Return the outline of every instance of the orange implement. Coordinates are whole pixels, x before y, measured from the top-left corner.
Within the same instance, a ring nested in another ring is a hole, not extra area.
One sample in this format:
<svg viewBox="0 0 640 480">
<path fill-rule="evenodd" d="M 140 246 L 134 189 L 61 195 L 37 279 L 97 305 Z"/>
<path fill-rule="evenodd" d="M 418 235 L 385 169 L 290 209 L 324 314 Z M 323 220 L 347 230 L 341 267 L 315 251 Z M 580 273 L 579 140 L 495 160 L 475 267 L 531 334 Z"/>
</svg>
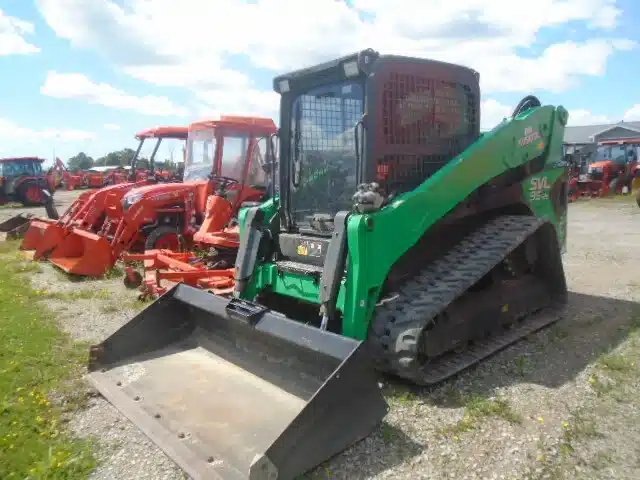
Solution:
<svg viewBox="0 0 640 480">
<path fill-rule="evenodd" d="M 184 283 L 196 287 L 209 290 L 217 294 L 224 294 L 231 293 L 235 284 L 235 268 L 211 269 L 206 266 L 203 261 L 192 253 L 173 252 L 169 250 L 148 250 L 143 254 L 124 254 L 122 258 L 126 262 L 143 261 L 145 270 L 144 279 L 139 276 L 134 269 L 128 267 L 124 283 L 131 288 L 140 284 L 144 296 L 155 297 L 163 294 L 176 283 Z M 138 281 L 133 280 L 137 274 Z"/>
<path fill-rule="evenodd" d="M 65 230 L 63 226 L 56 221 L 38 218 L 31 221 L 20 246 L 21 250 L 34 250 L 34 259 L 38 259 L 42 258 L 52 250 L 64 236 Z"/>
<path fill-rule="evenodd" d="M 115 263 L 116 259 L 112 255 L 112 248 L 108 240 L 101 236 L 85 230 L 73 228 L 70 233 L 63 238 L 53 250 L 49 257 L 49 261 L 64 271 L 71 274 L 93 277 L 101 277 L 111 269 Z"/>
</svg>

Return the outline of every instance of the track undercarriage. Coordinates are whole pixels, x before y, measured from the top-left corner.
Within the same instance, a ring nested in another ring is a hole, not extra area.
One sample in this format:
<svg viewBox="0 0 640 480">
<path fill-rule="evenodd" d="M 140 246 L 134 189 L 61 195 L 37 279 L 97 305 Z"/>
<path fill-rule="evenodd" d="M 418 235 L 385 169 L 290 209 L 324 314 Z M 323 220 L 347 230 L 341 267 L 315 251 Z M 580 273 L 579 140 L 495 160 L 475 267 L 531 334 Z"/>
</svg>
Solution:
<svg viewBox="0 0 640 480">
<path fill-rule="evenodd" d="M 514 215 L 498 217 L 471 233 L 444 255 L 407 281 L 378 305 L 373 321 L 370 342 L 378 368 L 422 384 L 431 384 L 439 382 L 557 319 L 551 310 L 566 299 L 566 286 L 559 253 L 549 246 L 547 235 L 554 237 L 547 224 L 535 217 Z"/>
</svg>

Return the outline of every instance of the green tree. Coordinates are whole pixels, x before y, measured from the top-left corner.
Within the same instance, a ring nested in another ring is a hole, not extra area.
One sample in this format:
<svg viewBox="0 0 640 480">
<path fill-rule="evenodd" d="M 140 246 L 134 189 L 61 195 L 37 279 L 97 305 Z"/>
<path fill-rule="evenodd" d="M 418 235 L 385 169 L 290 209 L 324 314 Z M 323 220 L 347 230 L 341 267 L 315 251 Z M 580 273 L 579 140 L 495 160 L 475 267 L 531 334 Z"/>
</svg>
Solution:
<svg viewBox="0 0 640 480">
<path fill-rule="evenodd" d="M 69 170 L 74 171 L 81 170 L 85 170 L 91 168 L 94 164 L 94 159 L 83 152 L 81 152 L 76 155 L 68 159 L 67 163 Z"/>
<path fill-rule="evenodd" d="M 99 158 L 95 162 L 96 166 L 125 166 L 130 165 L 131 161 L 135 154 L 135 151 L 129 148 L 124 148 L 126 149 L 111 152 L 104 156 Z"/>
</svg>

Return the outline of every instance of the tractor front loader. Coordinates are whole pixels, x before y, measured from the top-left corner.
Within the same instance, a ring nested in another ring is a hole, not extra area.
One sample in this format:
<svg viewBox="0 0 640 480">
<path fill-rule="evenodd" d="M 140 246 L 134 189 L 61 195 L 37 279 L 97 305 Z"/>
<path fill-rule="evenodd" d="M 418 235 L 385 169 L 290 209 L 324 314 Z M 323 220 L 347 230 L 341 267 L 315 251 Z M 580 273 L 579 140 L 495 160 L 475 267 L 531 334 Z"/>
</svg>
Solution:
<svg viewBox="0 0 640 480">
<path fill-rule="evenodd" d="M 97 232 L 109 216 L 117 215 L 123 196 L 132 189 L 154 183 L 153 177 L 143 181 L 122 183 L 105 187 L 97 190 L 83 192 L 64 213 L 61 217 L 55 220 L 51 219 L 35 218 L 31 220 L 23 238 L 21 249 L 34 251 L 34 259 L 40 259 L 45 257 L 53 251 L 74 228 Z M 159 127 L 140 132 L 135 136 L 139 141 L 137 150 L 131 162 L 131 179 L 135 178 L 136 165 L 144 143 L 149 140 L 156 140 L 150 161 L 151 165 L 160 144 L 165 139 L 186 140 L 188 129 L 184 127 Z"/>
<path fill-rule="evenodd" d="M 566 234 L 567 170 L 561 148 L 568 112 L 562 107 L 542 106 L 536 97 L 524 97 L 510 118 L 481 136 L 479 74 L 465 67 L 429 60 L 385 55 L 369 50 L 275 78 L 273 87 L 281 95 L 279 145 L 279 197 L 242 210 L 239 216 L 240 237 L 234 297 L 228 299 L 180 283 L 91 351 L 90 378 L 100 391 L 195 478 L 292 479 L 367 435 L 388 411 L 375 380 L 374 367 L 423 385 L 441 381 L 558 318 L 556 308 L 567 300 L 561 256 Z"/>
<path fill-rule="evenodd" d="M 216 213 L 223 215 L 225 224 L 230 220 L 241 204 L 247 201 L 262 201 L 266 193 L 266 185 L 262 184 L 265 177 L 245 176 L 247 168 L 254 163 L 253 156 L 260 139 L 266 139 L 276 131 L 274 120 L 261 118 L 224 116 L 219 120 L 196 122 L 189 127 L 183 182 L 157 184 L 131 189 L 112 210 L 107 211 L 107 215 L 99 231 L 79 227 L 73 228 L 49 255 L 50 262 L 68 273 L 85 276 L 99 277 L 105 274 L 125 252 L 138 252 L 155 249 L 182 250 L 190 245 L 191 239 L 203 220 L 207 199 L 221 184 L 225 185 L 231 200 L 225 209 Z"/>
</svg>

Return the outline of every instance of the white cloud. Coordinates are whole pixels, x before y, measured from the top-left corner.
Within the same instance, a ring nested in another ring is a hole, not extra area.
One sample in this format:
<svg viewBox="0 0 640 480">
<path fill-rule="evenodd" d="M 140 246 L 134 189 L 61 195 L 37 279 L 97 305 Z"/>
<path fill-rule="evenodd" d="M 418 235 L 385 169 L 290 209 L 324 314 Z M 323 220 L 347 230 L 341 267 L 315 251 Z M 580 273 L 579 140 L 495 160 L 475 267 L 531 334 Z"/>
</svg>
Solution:
<svg viewBox="0 0 640 480">
<path fill-rule="evenodd" d="M 611 123 L 613 120 L 607 116 L 602 114 L 598 114 L 594 113 L 589 110 L 585 109 L 570 109 L 569 111 L 568 126 L 580 126 L 585 125 L 604 124 Z"/>
<path fill-rule="evenodd" d="M 623 119 L 626 121 L 640 121 L 640 103 L 634 105 L 624 113 Z"/>
<path fill-rule="evenodd" d="M 16 54 L 32 54 L 41 51 L 38 47 L 25 40 L 25 36 L 34 33 L 34 27 L 32 23 L 7 15 L 0 9 L 0 56 Z"/>
<path fill-rule="evenodd" d="M 130 0 L 121 5 L 111 0 L 95 0 L 88 5 L 84 0 L 38 0 L 39 5 L 45 19 L 58 35 L 69 40 L 74 46 L 96 50 L 114 59 L 130 76 L 163 86 L 185 87 L 198 94 L 222 96 L 224 91 L 241 103 L 243 88 L 255 88 L 247 76 L 231 67 L 233 58 L 239 57 L 257 67 L 280 73 L 370 46 L 384 53 L 404 54 L 449 61 L 471 66 L 480 72 L 483 92 L 511 92 L 528 93 L 535 90 L 561 91 L 574 87 L 583 76 L 604 76 L 609 58 L 617 51 L 632 48 L 635 44 L 625 40 L 605 38 L 551 44 L 537 55 L 524 56 L 521 52 L 534 45 L 541 30 L 581 23 L 594 31 L 614 28 L 621 14 L 615 0 L 538 0 L 531 9 L 511 0 L 461 0 L 443 3 L 439 0 L 355 0 L 353 9 L 345 1 L 315 0 L 312 9 L 307 2 L 287 0 L 259 0 L 249 3 L 232 0 L 181 0 Z"/>
<path fill-rule="evenodd" d="M 74 142 L 95 139 L 95 134 L 88 131 L 76 129 L 53 128 L 35 129 L 19 125 L 9 119 L 0 117 L 0 139 L 11 140 L 31 141 L 52 140 L 66 142 Z"/>
<path fill-rule="evenodd" d="M 514 53 L 479 56 L 469 64 L 480 72 L 481 84 L 483 92 L 517 92 L 522 93 L 543 90 L 554 92 L 562 92 L 576 86 L 582 76 L 601 76 L 605 75 L 608 58 L 615 52 L 632 48 L 636 45 L 628 40 L 607 40 L 589 40 L 581 43 L 571 42 L 556 43 L 548 47 L 537 57 L 532 58 L 519 56 Z"/>
<path fill-rule="evenodd" d="M 200 102 L 197 111 L 200 117 L 214 118 L 222 114 L 231 115 L 256 115 L 270 117 L 278 124 L 279 95 L 272 91 L 265 91 L 254 89 L 249 89 L 245 90 L 239 89 L 212 89 L 197 92 L 197 97 Z"/>
<path fill-rule="evenodd" d="M 49 71 L 40 92 L 45 95 L 57 98 L 74 98 L 81 99 L 93 104 L 98 104 L 115 109 L 130 110 L 143 114 L 157 116 L 183 116 L 187 115 L 187 108 L 175 105 L 168 97 L 150 95 L 140 96 L 131 95 L 106 83 L 97 83 L 81 73 L 60 73 L 53 71 Z"/>
<path fill-rule="evenodd" d="M 114 131 L 118 131 L 121 129 L 120 125 L 112 123 L 105 123 L 102 127 L 106 130 Z"/>
<path fill-rule="evenodd" d="M 500 123 L 504 118 L 508 117 L 512 114 L 514 106 L 505 105 L 492 98 L 487 99 L 482 101 L 480 110 L 481 114 L 481 127 L 483 130 L 487 130 L 491 129 Z"/>
<path fill-rule="evenodd" d="M 612 55 L 637 47 L 634 42 L 616 36 L 615 28 L 622 13 L 615 0 L 539 0 L 530 8 L 512 0 L 461 0 L 445 2 L 438 0 L 353 0 L 351 8 L 346 1 L 316 0 L 312 3 L 290 0 L 257 0 L 251 3 L 234 0 L 129 0 L 123 3 L 112 0 L 37 0 L 43 16 L 59 37 L 69 40 L 74 47 L 95 51 L 109 58 L 127 75 L 157 86 L 184 88 L 192 95 L 191 111 L 201 118 L 227 114 L 249 114 L 270 116 L 277 121 L 278 98 L 269 85 L 258 85 L 236 65 L 249 65 L 275 74 L 307 66 L 367 47 L 386 53 L 437 59 L 472 67 L 479 72 L 483 97 L 481 108 L 482 129 L 490 129 L 511 113 L 513 105 L 504 105 L 490 96 L 500 93 L 562 92 L 578 87 L 584 77 L 603 77 Z M 57 86 L 48 77 L 42 92 L 66 98 L 81 97 L 90 102 L 157 115 L 185 111 L 164 97 L 135 97 L 105 84 L 97 84 L 78 74 L 73 78 L 54 73 Z M 540 49 L 538 44 L 542 30 L 555 29 L 556 34 L 577 25 L 587 26 L 593 37 L 574 42 L 555 34 L 559 40 Z M 569 112 L 572 125 L 608 122 L 609 117 L 582 109 Z M 640 118 L 640 105 L 628 110 L 624 118 Z"/>
</svg>

